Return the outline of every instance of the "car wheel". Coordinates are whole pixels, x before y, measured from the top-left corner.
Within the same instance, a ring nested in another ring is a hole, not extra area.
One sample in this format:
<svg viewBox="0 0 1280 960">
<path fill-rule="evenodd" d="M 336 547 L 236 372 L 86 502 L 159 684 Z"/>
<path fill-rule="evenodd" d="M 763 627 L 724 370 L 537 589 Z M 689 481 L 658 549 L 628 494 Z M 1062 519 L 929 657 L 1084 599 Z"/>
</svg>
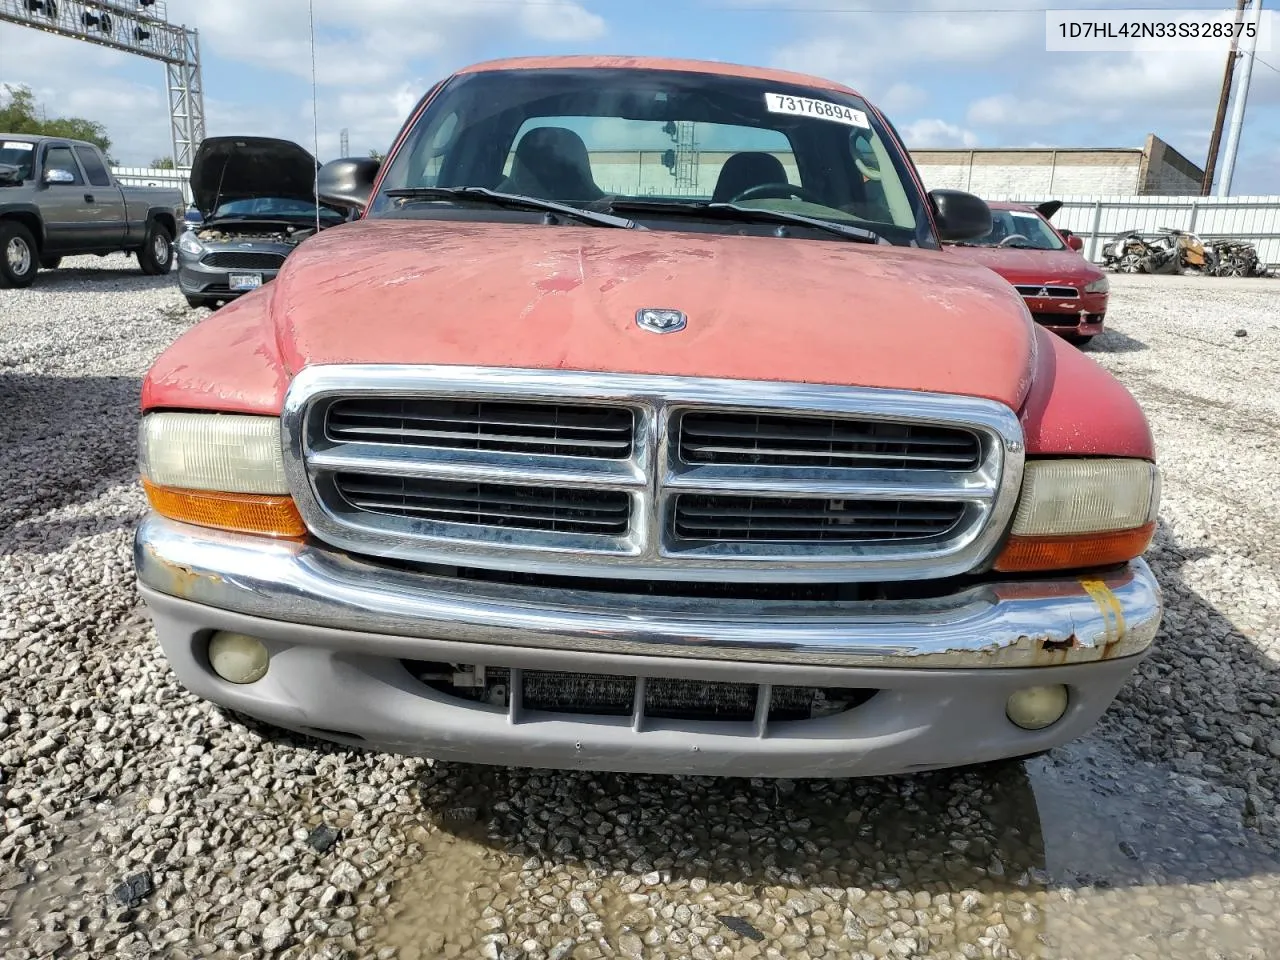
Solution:
<svg viewBox="0 0 1280 960">
<path fill-rule="evenodd" d="M 1070 343 L 1078 347 L 1083 347 L 1087 345 L 1094 339 L 1094 335 L 1068 334 L 1065 338 Z"/>
<path fill-rule="evenodd" d="M 20 288 L 30 286 L 34 281 L 38 268 L 38 257 L 36 245 L 32 234 L 23 224 L 13 220 L 2 220 L 0 224 L 0 287 L 13 287 Z"/>
<path fill-rule="evenodd" d="M 163 275 L 168 273 L 172 266 L 174 255 L 172 242 L 173 238 L 167 227 L 157 220 L 150 220 L 148 226 L 143 245 L 138 252 L 139 267 L 145 275 Z"/>
<path fill-rule="evenodd" d="M 40 258 L 40 268 L 48 270 L 53 270 L 58 268 L 62 261 L 62 256 L 51 256 Z"/>
</svg>

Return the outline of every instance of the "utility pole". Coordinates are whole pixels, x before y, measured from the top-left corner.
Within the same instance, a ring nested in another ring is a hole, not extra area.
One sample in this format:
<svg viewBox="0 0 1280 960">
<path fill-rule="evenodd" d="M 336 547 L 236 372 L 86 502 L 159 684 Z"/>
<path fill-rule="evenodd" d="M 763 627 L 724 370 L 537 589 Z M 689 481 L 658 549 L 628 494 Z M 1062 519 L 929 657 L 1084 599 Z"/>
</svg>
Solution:
<svg viewBox="0 0 1280 960">
<path fill-rule="evenodd" d="M 1238 58 L 1238 45 L 1239 29 L 1248 0 L 1237 0 L 1234 22 L 1236 26 L 1230 41 L 1230 51 L 1227 58 L 1219 101 L 1200 192 L 1203 197 L 1211 194 L 1233 80 L 1235 64 Z"/>
<path fill-rule="evenodd" d="M 1254 0 L 1255 4 L 1253 15 L 1254 32 L 1252 37 L 1246 38 L 1248 42 L 1234 104 L 1226 148 L 1226 156 L 1217 196 L 1222 197 L 1229 196 L 1238 150 L 1259 34 L 1261 30 L 1263 0 Z"/>
</svg>

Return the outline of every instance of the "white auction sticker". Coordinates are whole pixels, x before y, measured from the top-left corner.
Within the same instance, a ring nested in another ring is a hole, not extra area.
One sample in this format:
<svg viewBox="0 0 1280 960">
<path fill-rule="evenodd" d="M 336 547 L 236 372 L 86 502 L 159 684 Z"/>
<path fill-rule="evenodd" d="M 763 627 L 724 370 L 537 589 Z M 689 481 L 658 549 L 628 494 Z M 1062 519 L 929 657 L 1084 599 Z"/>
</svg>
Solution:
<svg viewBox="0 0 1280 960">
<path fill-rule="evenodd" d="M 1210 51 L 1226 53 L 1233 41 L 1241 48 L 1269 52 L 1272 48 L 1272 10 L 1250 10 L 1237 15 L 1233 10 L 1148 9 L 1106 10 L 1096 9 L 1052 10 L 1046 12 L 1046 50 L 1084 52 L 1141 52 Z"/>
<path fill-rule="evenodd" d="M 865 113 L 840 104 L 801 97 L 776 93 L 765 93 L 767 111 L 774 113 L 811 117 L 833 121 L 848 125 L 870 129 L 870 124 Z"/>
<path fill-rule="evenodd" d="M 25 151 L 29 151 L 34 149 L 34 144 L 23 141 L 5 141 L 0 148 Z"/>
</svg>

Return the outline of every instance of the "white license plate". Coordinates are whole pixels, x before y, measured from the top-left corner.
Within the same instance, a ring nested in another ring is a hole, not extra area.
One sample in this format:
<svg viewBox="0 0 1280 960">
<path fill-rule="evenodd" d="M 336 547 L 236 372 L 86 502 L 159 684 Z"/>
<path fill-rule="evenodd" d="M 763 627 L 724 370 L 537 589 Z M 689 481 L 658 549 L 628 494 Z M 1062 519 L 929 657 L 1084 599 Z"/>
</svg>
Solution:
<svg viewBox="0 0 1280 960">
<path fill-rule="evenodd" d="M 229 285 L 231 290 L 236 291 L 247 291 L 256 289 L 262 285 L 263 279 L 261 274 L 252 274 L 234 273 L 229 275 Z"/>
</svg>

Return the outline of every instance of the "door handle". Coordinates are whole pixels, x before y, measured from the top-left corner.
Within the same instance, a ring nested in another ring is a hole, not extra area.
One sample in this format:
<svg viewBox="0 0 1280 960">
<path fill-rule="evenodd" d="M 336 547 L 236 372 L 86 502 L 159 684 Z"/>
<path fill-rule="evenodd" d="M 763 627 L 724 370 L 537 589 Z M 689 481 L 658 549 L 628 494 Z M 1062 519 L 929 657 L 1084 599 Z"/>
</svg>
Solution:
<svg viewBox="0 0 1280 960">
<path fill-rule="evenodd" d="M 86 202 L 92 203 L 96 202 L 93 194 L 85 193 L 84 198 Z"/>
</svg>

